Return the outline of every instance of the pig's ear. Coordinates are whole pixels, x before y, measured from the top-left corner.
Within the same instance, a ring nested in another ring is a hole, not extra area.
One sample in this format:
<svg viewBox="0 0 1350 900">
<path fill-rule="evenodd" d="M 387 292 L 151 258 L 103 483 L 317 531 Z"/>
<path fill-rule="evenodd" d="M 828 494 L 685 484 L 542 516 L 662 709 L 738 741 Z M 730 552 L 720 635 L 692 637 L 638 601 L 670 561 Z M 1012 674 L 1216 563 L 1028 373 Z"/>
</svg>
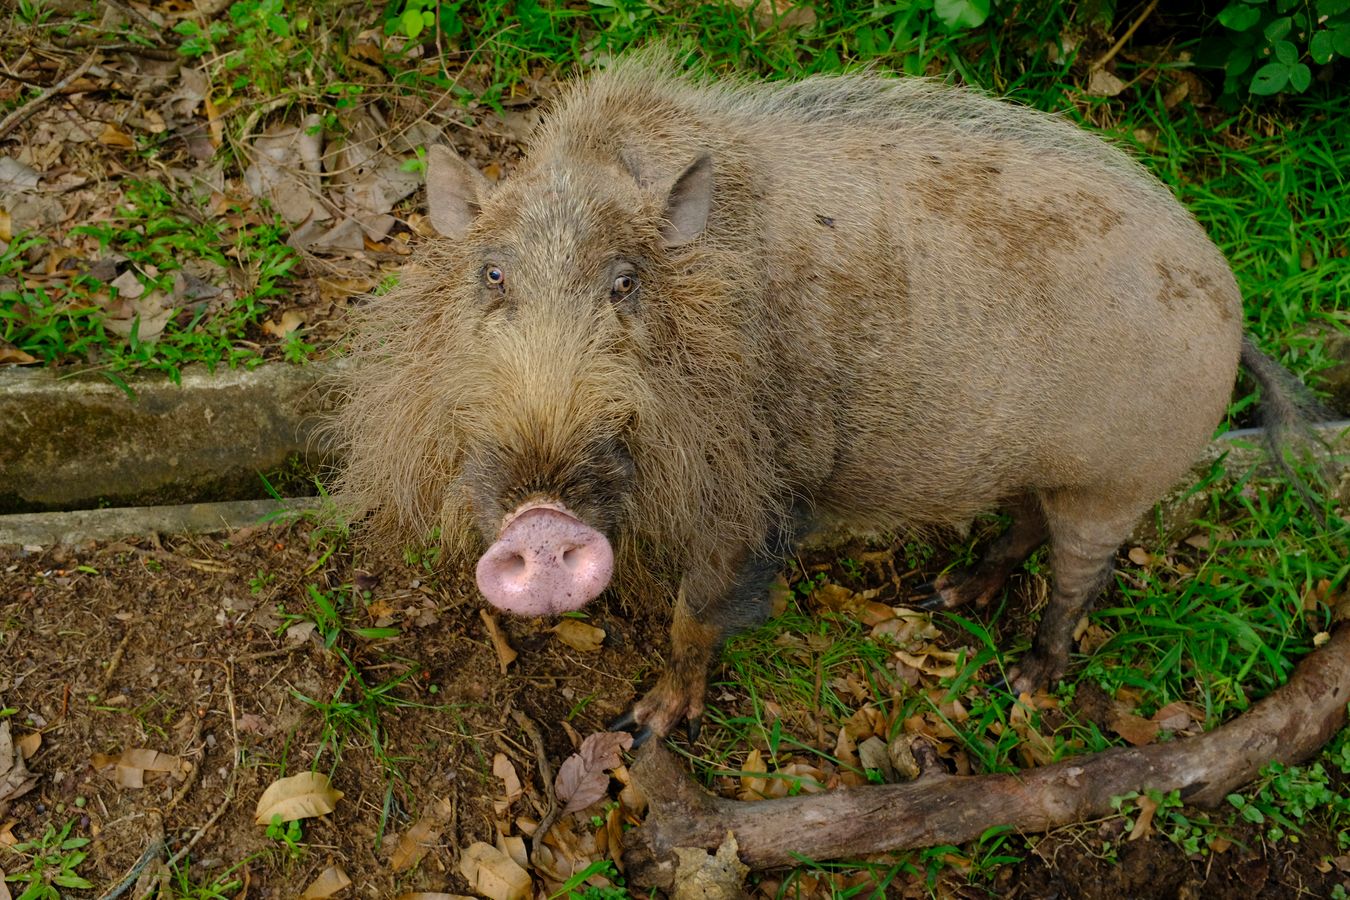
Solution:
<svg viewBox="0 0 1350 900">
<path fill-rule="evenodd" d="M 426 181 L 428 216 L 435 230 L 443 236 L 456 239 L 462 237 L 478 213 L 480 202 L 488 187 L 488 182 L 476 169 L 445 145 L 430 145 L 427 149 Z"/>
<path fill-rule="evenodd" d="M 713 165 L 711 156 L 705 153 L 696 158 L 680 175 L 673 184 L 666 203 L 665 214 L 666 223 L 661 232 L 667 247 L 676 247 L 686 244 L 701 235 L 705 228 L 711 205 L 713 189 Z"/>
</svg>

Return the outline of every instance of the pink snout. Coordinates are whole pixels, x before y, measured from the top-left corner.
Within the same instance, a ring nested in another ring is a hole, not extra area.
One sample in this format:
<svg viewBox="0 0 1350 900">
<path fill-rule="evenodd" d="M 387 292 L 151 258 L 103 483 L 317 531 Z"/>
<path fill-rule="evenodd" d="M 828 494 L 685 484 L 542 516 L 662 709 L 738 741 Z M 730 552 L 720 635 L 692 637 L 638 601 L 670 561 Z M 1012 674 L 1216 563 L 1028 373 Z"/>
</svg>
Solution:
<svg viewBox="0 0 1350 900">
<path fill-rule="evenodd" d="M 601 593 L 609 582 L 613 567 L 613 551 L 604 535 L 579 520 L 566 511 L 549 505 L 536 505 L 519 510 L 479 560 L 476 571 L 477 582 L 484 597 L 498 608 L 521 615 L 536 616 L 556 614 L 578 609 Z"/>
</svg>

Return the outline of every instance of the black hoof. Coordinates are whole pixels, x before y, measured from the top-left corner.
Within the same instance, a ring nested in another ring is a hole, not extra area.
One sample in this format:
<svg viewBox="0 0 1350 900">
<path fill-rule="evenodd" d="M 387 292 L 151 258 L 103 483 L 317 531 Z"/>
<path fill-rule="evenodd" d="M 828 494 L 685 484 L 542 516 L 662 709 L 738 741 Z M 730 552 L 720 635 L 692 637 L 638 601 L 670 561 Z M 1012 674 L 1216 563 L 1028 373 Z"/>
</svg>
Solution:
<svg viewBox="0 0 1350 900">
<path fill-rule="evenodd" d="M 630 748 L 631 751 L 636 751 L 652 736 L 653 732 L 649 727 L 644 726 L 637 731 L 633 733 L 633 741 Z"/>
<path fill-rule="evenodd" d="M 949 607 L 945 599 L 939 594 L 935 594 L 912 605 L 913 607 L 922 611 L 934 612 L 948 609 Z"/>
<path fill-rule="evenodd" d="M 686 724 L 687 728 L 688 742 L 691 747 L 696 743 L 701 732 L 702 720 L 702 716 L 694 716 L 688 720 Z"/>
<path fill-rule="evenodd" d="M 933 580 L 919 585 L 912 589 L 911 596 L 919 596 L 923 599 L 909 601 L 907 605 L 912 608 L 924 611 L 940 611 L 948 608 L 948 604 Z"/>
<path fill-rule="evenodd" d="M 635 715 L 635 711 L 631 708 L 608 725 L 606 730 L 610 732 L 628 732 L 633 733 L 638 724 Z"/>
</svg>

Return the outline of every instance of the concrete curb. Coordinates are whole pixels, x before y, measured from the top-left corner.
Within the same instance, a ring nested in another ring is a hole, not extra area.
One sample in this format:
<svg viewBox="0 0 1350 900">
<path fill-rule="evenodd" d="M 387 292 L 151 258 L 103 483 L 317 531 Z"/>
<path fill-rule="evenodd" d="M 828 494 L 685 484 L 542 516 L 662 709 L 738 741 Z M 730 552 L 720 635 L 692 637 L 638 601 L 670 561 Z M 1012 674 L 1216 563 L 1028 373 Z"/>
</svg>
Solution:
<svg viewBox="0 0 1350 900">
<path fill-rule="evenodd" d="M 0 368 L 0 417 L 5 432 L 0 445 L 0 513 L 245 499 L 258 498 L 262 489 L 259 473 L 319 471 L 329 457 L 317 429 L 326 403 L 324 384 L 338 369 L 338 363 L 314 363 L 304 366 L 268 365 L 252 370 L 185 370 L 180 385 L 163 378 L 136 378 L 133 398 L 98 374 L 58 377 L 52 371 Z"/>
<path fill-rule="evenodd" d="M 92 540 L 102 541 L 149 534 L 198 534 L 222 532 L 263 523 L 281 516 L 319 509 L 319 498 L 297 498 L 282 501 L 260 500 L 110 509 L 22 514 L 0 516 L 0 545 L 18 545 L 30 548 L 77 544 Z"/>
</svg>

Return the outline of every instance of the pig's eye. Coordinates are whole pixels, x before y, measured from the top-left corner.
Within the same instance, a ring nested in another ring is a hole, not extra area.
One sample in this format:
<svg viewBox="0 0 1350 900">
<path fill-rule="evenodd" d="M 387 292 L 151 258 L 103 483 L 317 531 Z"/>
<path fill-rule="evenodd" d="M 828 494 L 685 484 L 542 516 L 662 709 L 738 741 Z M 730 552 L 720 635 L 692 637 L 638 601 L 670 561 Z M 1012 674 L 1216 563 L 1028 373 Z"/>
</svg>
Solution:
<svg viewBox="0 0 1350 900">
<path fill-rule="evenodd" d="M 634 292 L 638 286 L 638 280 L 636 276 L 632 274 L 621 274 L 616 277 L 613 283 L 612 290 L 612 296 L 616 299 L 620 299 L 628 296 Z"/>
<path fill-rule="evenodd" d="M 483 270 L 483 279 L 485 284 L 490 287 L 494 287 L 500 289 L 504 287 L 505 277 L 503 270 L 499 267 L 494 265 L 486 265 Z"/>
</svg>

